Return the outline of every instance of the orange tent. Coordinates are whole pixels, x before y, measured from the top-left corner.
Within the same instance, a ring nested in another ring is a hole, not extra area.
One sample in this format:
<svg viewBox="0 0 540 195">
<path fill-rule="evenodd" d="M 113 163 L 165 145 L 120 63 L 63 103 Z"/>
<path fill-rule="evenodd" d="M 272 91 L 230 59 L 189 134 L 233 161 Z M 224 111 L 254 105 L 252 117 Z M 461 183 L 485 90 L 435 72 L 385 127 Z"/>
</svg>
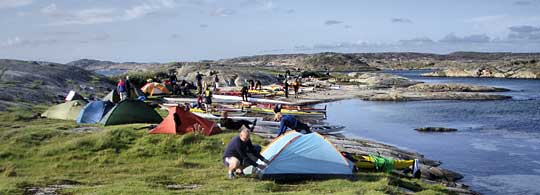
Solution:
<svg viewBox="0 0 540 195">
<path fill-rule="evenodd" d="M 208 136 L 219 133 L 221 132 L 221 128 L 217 127 L 215 122 L 205 119 L 193 114 L 190 112 L 185 110 L 184 107 L 174 106 L 169 108 L 169 113 L 167 117 L 156 127 L 148 133 L 155 134 L 182 134 L 190 132 L 199 132 L 203 134 Z"/>
</svg>

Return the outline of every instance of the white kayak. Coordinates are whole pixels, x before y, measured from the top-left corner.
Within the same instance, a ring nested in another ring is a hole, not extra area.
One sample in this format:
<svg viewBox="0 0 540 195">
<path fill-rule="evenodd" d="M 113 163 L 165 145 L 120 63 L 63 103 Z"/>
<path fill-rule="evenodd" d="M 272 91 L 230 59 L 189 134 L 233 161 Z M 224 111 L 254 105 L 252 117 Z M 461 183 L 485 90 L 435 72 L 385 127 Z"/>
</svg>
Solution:
<svg viewBox="0 0 540 195">
<path fill-rule="evenodd" d="M 248 102 L 261 103 L 278 104 L 291 105 L 294 103 L 284 101 L 276 100 L 261 98 L 256 98 L 248 97 Z M 223 95 L 213 95 L 213 98 L 216 100 L 226 100 L 231 101 L 242 102 L 242 97 L 237 96 Z"/>
<path fill-rule="evenodd" d="M 228 118 L 235 120 L 242 120 L 255 121 L 253 120 L 263 121 L 263 117 L 253 117 L 235 116 L 229 116 Z M 208 113 L 204 113 L 194 112 L 192 113 L 203 118 L 207 119 L 218 120 L 222 118 L 223 117 L 213 115 L 213 114 Z M 259 122 L 256 123 L 259 124 Z"/>
<path fill-rule="evenodd" d="M 174 102 L 189 103 L 193 103 L 197 102 L 197 99 L 195 98 L 169 98 L 165 97 L 164 99 L 169 102 Z M 239 101 L 234 100 L 218 99 L 214 98 L 212 99 L 214 103 L 236 103 Z M 214 97 L 216 96 L 218 95 L 214 95 Z M 241 101 L 241 98 L 240 99 Z"/>
</svg>

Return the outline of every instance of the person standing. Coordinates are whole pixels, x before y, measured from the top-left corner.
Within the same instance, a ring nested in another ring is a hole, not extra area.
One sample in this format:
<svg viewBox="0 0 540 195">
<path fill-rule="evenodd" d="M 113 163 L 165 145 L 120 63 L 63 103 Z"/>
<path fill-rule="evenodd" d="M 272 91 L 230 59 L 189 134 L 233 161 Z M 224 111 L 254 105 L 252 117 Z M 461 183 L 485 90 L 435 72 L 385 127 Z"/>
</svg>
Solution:
<svg viewBox="0 0 540 195">
<path fill-rule="evenodd" d="M 289 84 L 287 80 L 288 79 L 285 79 L 283 84 L 284 86 L 285 97 L 288 98 L 289 92 Z"/>
<path fill-rule="evenodd" d="M 208 87 L 205 91 L 205 96 L 204 94 L 205 100 L 205 107 L 207 108 L 205 108 L 207 112 L 211 112 L 212 110 L 212 91 Z"/>
<path fill-rule="evenodd" d="M 119 79 L 118 83 L 117 84 L 117 91 L 120 97 L 121 101 L 125 100 L 126 98 L 127 100 L 126 84 L 124 80 L 123 79 Z"/>
<path fill-rule="evenodd" d="M 249 158 L 248 154 L 253 154 L 256 158 L 261 160 L 267 164 L 271 162 L 264 158 L 256 149 L 253 145 L 250 139 L 250 133 L 248 129 L 243 129 L 240 133 L 240 135 L 233 138 L 227 145 L 222 157 L 224 165 L 228 167 L 228 171 L 227 175 L 229 179 L 234 179 L 236 175 L 243 175 L 243 169 L 248 166 L 252 165 L 260 169 L 264 169 L 265 165 L 258 164 L 257 162 Z"/>
<path fill-rule="evenodd" d="M 126 76 L 125 85 L 126 99 L 135 98 L 137 97 L 131 97 L 131 91 L 132 91 L 131 89 L 132 85 L 131 87 L 130 77 L 128 76 Z M 138 94 L 134 94 L 132 95 L 136 95 Z M 134 91 L 136 90 L 132 90 Z M 136 92 L 132 92 L 134 93 Z"/>
<path fill-rule="evenodd" d="M 214 91 L 217 91 L 219 87 L 219 79 L 218 74 L 215 74 L 214 77 Z"/>
<path fill-rule="evenodd" d="M 169 81 L 171 85 L 172 91 L 174 95 L 177 95 L 179 92 L 177 84 L 177 80 L 178 80 L 176 75 L 173 73 L 171 73 L 169 77 Z"/>
<path fill-rule="evenodd" d="M 249 92 L 247 85 L 244 85 L 241 90 L 242 101 L 246 101 L 247 103 L 248 99 L 248 90 Z"/>
<path fill-rule="evenodd" d="M 202 79 L 203 79 L 201 74 L 199 73 L 201 72 L 197 72 L 196 77 L 195 76 L 197 83 L 197 94 L 202 94 L 203 90 L 202 85 Z"/>
<path fill-rule="evenodd" d="M 294 93 L 294 98 L 298 98 L 298 96 L 300 85 L 299 79 L 298 78 L 294 80 L 296 81 L 294 81 L 292 86 L 293 86 L 294 91 L 295 95 Z"/>
</svg>

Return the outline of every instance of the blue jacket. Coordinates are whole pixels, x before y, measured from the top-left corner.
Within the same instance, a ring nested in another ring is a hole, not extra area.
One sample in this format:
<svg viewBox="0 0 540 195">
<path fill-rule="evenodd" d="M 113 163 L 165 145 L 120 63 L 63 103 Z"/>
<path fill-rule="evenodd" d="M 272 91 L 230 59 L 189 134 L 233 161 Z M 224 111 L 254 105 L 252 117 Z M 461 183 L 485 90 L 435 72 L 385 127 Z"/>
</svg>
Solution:
<svg viewBox="0 0 540 195">
<path fill-rule="evenodd" d="M 278 130 L 278 136 L 279 136 L 285 133 L 287 129 L 287 128 L 291 128 L 291 129 L 296 127 L 298 122 L 298 121 L 294 116 L 290 115 L 283 115 L 280 121 L 280 126 Z"/>
</svg>

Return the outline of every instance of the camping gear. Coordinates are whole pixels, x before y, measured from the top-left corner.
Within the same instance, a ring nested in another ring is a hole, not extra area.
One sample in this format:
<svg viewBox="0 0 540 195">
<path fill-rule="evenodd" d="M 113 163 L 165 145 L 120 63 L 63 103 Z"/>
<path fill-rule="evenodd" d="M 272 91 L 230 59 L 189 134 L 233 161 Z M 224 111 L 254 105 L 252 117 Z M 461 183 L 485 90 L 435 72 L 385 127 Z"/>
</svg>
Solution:
<svg viewBox="0 0 540 195">
<path fill-rule="evenodd" d="M 281 180 L 301 180 L 310 179 L 353 178 L 353 163 L 341 155 L 339 151 L 324 137 L 317 133 L 303 134 L 294 131 L 290 131 L 272 141 L 260 154 L 270 161 L 265 168 L 258 173 L 258 177 L 262 179 Z M 259 159 L 258 164 L 264 164 Z"/>
<path fill-rule="evenodd" d="M 163 99 L 167 101 L 168 102 L 172 102 L 187 103 L 193 103 L 197 102 L 197 98 L 172 98 L 164 97 Z M 236 103 L 239 101 L 233 100 L 215 99 L 215 96 L 217 95 L 213 95 L 214 98 L 212 99 L 213 103 L 223 103 L 228 104 L 232 103 Z"/>
<path fill-rule="evenodd" d="M 221 132 L 221 128 L 217 127 L 215 122 L 208 120 L 193 114 L 185 109 L 184 107 L 178 106 L 170 106 L 169 109 L 169 113 L 167 117 L 156 127 L 148 133 L 155 134 L 181 134 L 200 131 L 203 134 L 208 136 L 219 133 Z"/>
<path fill-rule="evenodd" d="M 73 100 L 75 101 L 70 101 L 50 107 L 49 109 L 42 114 L 42 117 L 50 118 L 52 119 L 71 120 L 75 120 L 79 114 L 80 112 L 87 103 L 86 101 L 80 100 Z"/>
<path fill-rule="evenodd" d="M 165 85 L 160 83 L 155 82 L 151 82 L 146 84 L 141 88 L 141 91 L 151 96 L 156 95 L 161 95 L 170 94 L 170 92 Z"/>
<path fill-rule="evenodd" d="M 86 101 L 83 96 L 82 96 L 78 93 L 72 90 L 68 93 L 68 94 L 65 99 L 65 101 L 81 100 L 82 100 Z"/>
<path fill-rule="evenodd" d="M 115 106 L 104 116 L 100 122 L 101 124 L 106 125 L 130 124 L 135 123 L 159 123 L 162 121 L 162 117 L 152 108 L 145 103 L 141 101 L 137 100 L 125 100 L 120 102 Z"/>
<path fill-rule="evenodd" d="M 78 125 L 79 124 L 92 124 L 100 122 L 104 115 L 108 113 L 110 109 L 114 107 L 114 104 L 108 101 L 94 101 L 89 103 L 80 111 L 80 112 L 76 120 Z"/>
</svg>

